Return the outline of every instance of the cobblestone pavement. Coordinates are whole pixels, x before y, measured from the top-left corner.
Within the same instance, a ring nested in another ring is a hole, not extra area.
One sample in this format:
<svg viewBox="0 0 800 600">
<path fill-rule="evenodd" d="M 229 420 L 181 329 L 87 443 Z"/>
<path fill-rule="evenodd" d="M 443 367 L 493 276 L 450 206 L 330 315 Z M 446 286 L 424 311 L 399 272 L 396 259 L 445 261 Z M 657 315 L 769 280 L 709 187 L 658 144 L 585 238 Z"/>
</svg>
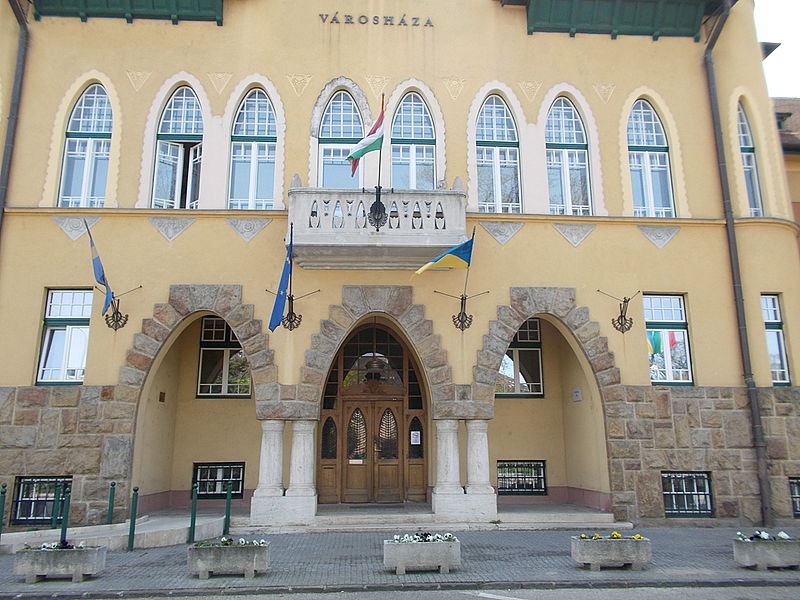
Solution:
<svg viewBox="0 0 800 600">
<path fill-rule="evenodd" d="M 401 577 L 383 567 L 382 541 L 390 536 L 384 533 L 331 533 L 248 536 L 248 540 L 266 538 L 270 543 L 270 569 L 252 580 L 223 575 L 201 580 L 186 571 L 186 546 L 180 546 L 109 553 L 106 569 L 100 576 L 76 584 L 67 579 L 45 580 L 31 585 L 12 573 L 13 555 L 0 555 L 0 598 L 52 597 L 79 596 L 85 597 L 187 595 L 226 593 L 279 593 L 307 591 L 414 589 L 566 588 L 573 587 L 790 586 L 800 588 L 800 571 L 790 570 L 757 571 L 738 567 L 732 558 L 732 541 L 737 529 L 725 528 L 645 528 L 635 530 L 652 540 L 653 563 L 643 571 L 606 569 L 596 572 L 583 569 L 570 559 L 570 536 L 580 532 L 568 531 L 476 531 L 454 532 L 462 542 L 462 566 L 448 574 L 413 571 Z M 794 536 L 800 532 L 791 528 L 786 531 Z"/>
</svg>

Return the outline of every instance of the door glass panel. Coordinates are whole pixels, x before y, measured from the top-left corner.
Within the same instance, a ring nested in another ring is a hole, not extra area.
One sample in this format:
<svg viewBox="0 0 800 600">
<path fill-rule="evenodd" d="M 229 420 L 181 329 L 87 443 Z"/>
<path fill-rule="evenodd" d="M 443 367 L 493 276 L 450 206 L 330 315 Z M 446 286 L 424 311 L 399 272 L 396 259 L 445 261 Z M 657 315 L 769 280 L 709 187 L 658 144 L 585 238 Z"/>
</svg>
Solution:
<svg viewBox="0 0 800 600">
<path fill-rule="evenodd" d="M 387 408 L 384 412 L 380 420 L 378 440 L 378 457 L 381 459 L 396 459 L 398 456 L 398 430 L 396 420 L 391 410 Z"/>
<path fill-rule="evenodd" d="M 348 426 L 347 437 L 347 451 L 348 459 L 353 460 L 363 459 L 366 457 L 367 439 L 366 425 L 364 417 L 360 409 L 356 409 L 351 416 Z"/>
<path fill-rule="evenodd" d="M 416 417 L 414 417 L 411 422 L 409 428 L 409 458 L 424 458 L 423 435 L 422 426 L 420 420 Z"/>
<path fill-rule="evenodd" d="M 337 432 L 335 423 L 331 417 L 328 417 L 323 426 L 322 432 L 321 455 L 321 459 L 335 459 L 336 457 Z"/>
</svg>

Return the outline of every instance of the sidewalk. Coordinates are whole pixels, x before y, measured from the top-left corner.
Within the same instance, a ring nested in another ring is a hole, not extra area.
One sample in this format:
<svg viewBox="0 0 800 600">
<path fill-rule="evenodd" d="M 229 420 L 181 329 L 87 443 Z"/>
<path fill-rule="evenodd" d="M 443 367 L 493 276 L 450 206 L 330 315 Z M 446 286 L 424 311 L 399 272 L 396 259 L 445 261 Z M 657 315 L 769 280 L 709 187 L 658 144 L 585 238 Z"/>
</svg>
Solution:
<svg viewBox="0 0 800 600">
<path fill-rule="evenodd" d="M 68 579 L 46 580 L 30 585 L 12 574 L 13 555 L 0 555 L 0 598 L 149 596 L 209 593 L 279 593 L 321 591 L 358 590 L 525 587 L 544 588 L 657 586 L 666 587 L 695 586 L 800 586 L 800 571 L 788 570 L 755 571 L 738 567 L 732 559 L 732 543 L 736 528 L 644 528 L 633 530 L 650 538 L 653 545 L 653 563 L 642 572 L 608 568 L 595 573 L 581 568 L 570 559 L 570 537 L 579 531 L 474 531 L 454 532 L 462 542 L 462 567 L 448 574 L 426 571 L 399 576 L 382 566 L 382 541 L 391 535 L 384 533 L 328 533 L 248 535 L 247 539 L 266 539 L 271 542 L 270 551 L 271 564 L 267 572 L 250 580 L 233 576 L 213 576 L 206 581 L 187 574 L 185 545 L 109 553 L 106 569 L 100 576 L 74 584 Z M 800 534 L 800 528 L 786 528 L 792 536 Z"/>
</svg>

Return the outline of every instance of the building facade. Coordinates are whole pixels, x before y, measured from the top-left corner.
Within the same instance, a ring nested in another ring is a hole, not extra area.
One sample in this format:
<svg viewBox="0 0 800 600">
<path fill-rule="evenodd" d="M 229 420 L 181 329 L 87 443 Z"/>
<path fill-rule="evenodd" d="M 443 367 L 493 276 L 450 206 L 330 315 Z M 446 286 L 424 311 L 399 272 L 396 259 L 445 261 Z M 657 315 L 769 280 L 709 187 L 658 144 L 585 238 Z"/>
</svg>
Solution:
<svg viewBox="0 0 800 600">
<path fill-rule="evenodd" d="M 221 501 L 228 483 L 255 525 L 313 523 L 320 504 L 426 502 L 441 521 L 490 522 L 502 503 L 565 502 L 613 512 L 617 519 L 664 523 L 686 517 L 754 523 L 800 515 L 800 399 L 798 234 L 754 28 L 752 0 L 642 0 L 565 2 L 473 0 L 187 1 L 162 11 L 160 3 L 34 1 L 29 9 L 12 0 L 0 9 L 0 100 L 6 137 L 0 230 L 0 478 L 8 487 L 7 519 L 22 526 L 48 521 L 57 487 L 71 489 L 72 522 L 102 521 L 110 482 L 124 500 L 137 487 L 141 511 L 188 504 L 194 483 L 202 501 Z M 474 240 L 470 269 L 413 271 L 472 236 Z M 268 326 L 292 239 L 292 298 L 274 332 Z M 364 156 L 353 176 L 347 155 L 384 115 L 382 150 Z M 104 316 L 104 292 L 95 290 L 88 228 L 116 297 Z"/>
</svg>

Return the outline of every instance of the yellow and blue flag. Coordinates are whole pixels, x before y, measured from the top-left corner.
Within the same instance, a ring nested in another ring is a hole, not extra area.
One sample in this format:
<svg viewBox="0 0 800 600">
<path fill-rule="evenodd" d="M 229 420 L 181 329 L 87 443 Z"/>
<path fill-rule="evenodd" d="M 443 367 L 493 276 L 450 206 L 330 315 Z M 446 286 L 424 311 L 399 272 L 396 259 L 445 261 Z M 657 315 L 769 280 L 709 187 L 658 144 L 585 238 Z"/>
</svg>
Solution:
<svg viewBox="0 0 800 600">
<path fill-rule="evenodd" d="M 92 257 L 92 266 L 96 282 L 105 288 L 105 298 L 101 314 L 105 315 L 111 305 L 113 297 L 113 292 L 106 278 L 103 266 L 92 237 L 88 224 L 83 220 L 89 237 Z"/>
<path fill-rule="evenodd" d="M 473 237 L 459 245 L 449 249 L 436 257 L 416 271 L 414 275 L 418 275 L 426 270 L 433 267 L 460 268 L 467 269 L 470 265 L 473 247 L 474 235 Z"/>
<path fill-rule="evenodd" d="M 287 296 L 289 289 L 292 271 L 293 225 L 290 229 L 290 238 L 276 296 L 269 324 L 269 330 L 273 332 L 281 324 Z"/>
</svg>

